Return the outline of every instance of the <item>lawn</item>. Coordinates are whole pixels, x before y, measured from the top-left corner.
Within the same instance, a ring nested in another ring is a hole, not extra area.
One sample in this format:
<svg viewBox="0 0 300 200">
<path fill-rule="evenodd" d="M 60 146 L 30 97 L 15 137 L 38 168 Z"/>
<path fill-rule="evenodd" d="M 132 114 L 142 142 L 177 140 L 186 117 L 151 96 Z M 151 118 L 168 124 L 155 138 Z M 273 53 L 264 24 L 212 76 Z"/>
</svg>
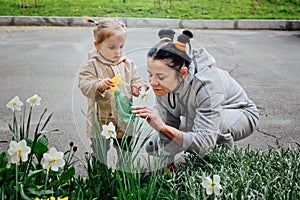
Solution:
<svg viewBox="0 0 300 200">
<path fill-rule="evenodd" d="M 9 16 L 79 16 L 102 17 L 126 17 L 149 18 L 169 18 L 192 19 L 300 19 L 300 0 L 200 0 L 170 0 L 166 1 L 162 0 L 103 0 L 99 1 L 91 0 L 36 0 L 37 7 L 33 8 L 35 0 L 23 0 L 24 2 L 23 6 L 27 8 L 20 8 L 20 1 L 14 0 L 0 0 L 0 15 Z"/>
</svg>

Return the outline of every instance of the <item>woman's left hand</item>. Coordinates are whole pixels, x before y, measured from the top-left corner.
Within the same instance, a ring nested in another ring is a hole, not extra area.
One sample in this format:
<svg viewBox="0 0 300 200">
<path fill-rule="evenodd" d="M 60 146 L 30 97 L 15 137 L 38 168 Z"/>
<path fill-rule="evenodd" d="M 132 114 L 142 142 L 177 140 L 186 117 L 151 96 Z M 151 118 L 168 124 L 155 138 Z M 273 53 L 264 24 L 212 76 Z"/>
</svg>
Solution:
<svg viewBox="0 0 300 200">
<path fill-rule="evenodd" d="M 153 127 L 156 131 L 160 131 L 165 128 L 166 125 L 162 120 L 157 110 L 154 108 L 146 106 L 133 106 L 132 109 L 133 114 L 139 115 L 142 118 L 146 119 L 146 120 L 152 128 Z"/>
</svg>

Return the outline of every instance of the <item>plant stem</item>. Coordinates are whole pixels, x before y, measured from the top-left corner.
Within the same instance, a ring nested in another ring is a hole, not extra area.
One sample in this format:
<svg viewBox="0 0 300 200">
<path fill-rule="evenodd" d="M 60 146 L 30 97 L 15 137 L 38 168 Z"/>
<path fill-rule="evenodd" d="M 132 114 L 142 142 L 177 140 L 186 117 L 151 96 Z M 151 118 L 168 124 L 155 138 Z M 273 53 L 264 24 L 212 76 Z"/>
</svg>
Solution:
<svg viewBox="0 0 300 200">
<path fill-rule="evenodd" d="M 18 200 L 18 161 L 16 164 L 16 200 Z"/>
<path fill-rule="evenodd" d="M 46 179 L 44 189 L 44 198 L 45 196 L 46 190 L 48 179 L 50 167 L 48 167 L 46 174 Z"/>
</svg>

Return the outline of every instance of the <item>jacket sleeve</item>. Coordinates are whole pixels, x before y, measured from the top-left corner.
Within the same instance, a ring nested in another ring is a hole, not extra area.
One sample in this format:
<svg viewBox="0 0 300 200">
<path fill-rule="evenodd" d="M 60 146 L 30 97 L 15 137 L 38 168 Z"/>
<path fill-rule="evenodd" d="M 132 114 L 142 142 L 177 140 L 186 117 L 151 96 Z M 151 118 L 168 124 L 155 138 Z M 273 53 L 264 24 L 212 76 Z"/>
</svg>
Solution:
<svg viewBox="0 0 300 200">
<path fill-rule="evenodd" d="M 78 87 L 79 87 L 83 95 L 90 98 L 95 98 L 95 95 L 97 91 L 97 79 L 98 77 L 97 72 L 95 66 L 92 61 L 88 61 L 87 63 L 82 69 L 79 73 Z"/>
</svg>

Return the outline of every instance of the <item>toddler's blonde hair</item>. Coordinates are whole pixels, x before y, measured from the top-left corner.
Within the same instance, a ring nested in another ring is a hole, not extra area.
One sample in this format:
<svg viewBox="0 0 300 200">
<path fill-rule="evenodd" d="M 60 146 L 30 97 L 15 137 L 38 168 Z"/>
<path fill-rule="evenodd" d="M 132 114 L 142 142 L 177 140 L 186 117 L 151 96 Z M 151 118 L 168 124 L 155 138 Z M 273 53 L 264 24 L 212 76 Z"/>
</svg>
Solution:
<svg viewBox="0 0 300 200">
<path fill-rule="evenodd" d="M 107 19 L 103 19 L 98 22 L 93 21 L 97 26 L 94 30 L 94 39 L 99 43 L 100 43 L 114 35 L 127 31 L 126 30 L 125 24 L 116 19 L 112 19 L 108 18 Z"/>
</svg>

